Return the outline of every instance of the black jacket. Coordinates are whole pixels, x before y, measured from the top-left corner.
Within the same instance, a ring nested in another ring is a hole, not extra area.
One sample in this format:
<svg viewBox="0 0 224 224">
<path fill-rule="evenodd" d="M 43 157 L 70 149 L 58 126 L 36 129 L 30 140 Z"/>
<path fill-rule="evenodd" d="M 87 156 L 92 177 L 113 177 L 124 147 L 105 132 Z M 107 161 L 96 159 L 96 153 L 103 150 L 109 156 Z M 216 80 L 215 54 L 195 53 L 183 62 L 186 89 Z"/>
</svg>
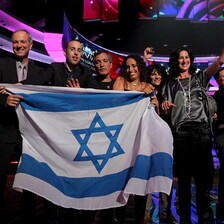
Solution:
<svg viewBox="0 0 224 224">
<path fill-rule="evenodd" d="M 18 120 L 16 112 L 14 107 L 10 107 L 6 106 L 6 102 L 7 96 L 6 94 L 0 94 L 0 142 L 11 143 L 13 143 L 17 141 L 18 135 Z M 11 84 L 18 83 L 18 78 L 17 73 L 16 62 L 15 58 L 11 57 L 13 58 L 0 58 L 0 83 L 7 83 Z M 42 70 L 42 68 L 34 64 L 33 61 L 29 60 L 28 64 L 27 79 L 28 79 L 33 76 L 38 77 Z M 29 84 L 33 84 L 31 83 L 26 83 Z"/>
<path fill-rule="evenodd" d="M 25 84 L 30 83 L 37 85 L 42 85 L 61 86 L 66 86 L 68 78 L 68 72 L 65 63 L 53 62 L 55 63 L 50 64 L 44 72 L 39 76 L 35 77 L 31 77 L 31 79 L 27 79 L 27 80 L 21 83 Z M 89 77 L 93 76 L 92 75 L 92 71 L 88 68 L 83 66 L 84 65 L 79 64 L 73 73 L 74 74 L 73 78 L 79 80 L 80 86 L 85 89 L 87 84 Z"/>
</svg>

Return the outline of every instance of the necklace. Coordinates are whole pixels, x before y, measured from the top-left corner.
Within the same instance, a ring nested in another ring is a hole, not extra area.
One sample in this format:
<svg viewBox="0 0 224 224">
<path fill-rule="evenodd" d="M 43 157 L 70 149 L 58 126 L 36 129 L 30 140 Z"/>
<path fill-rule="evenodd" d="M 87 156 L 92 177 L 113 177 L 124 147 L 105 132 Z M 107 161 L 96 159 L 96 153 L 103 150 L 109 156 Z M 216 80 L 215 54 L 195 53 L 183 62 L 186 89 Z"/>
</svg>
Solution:
<svg viewBox="0 0 224 224">
<path fill-rule="evenodd" d="M 178 78 L 177 80 L 180 86 L 183 91 L 184 101 L 184 105 L 187 117 L 190 118 L 191 106 L 191 94 L 190 96 L 191 90 L 191 76 L 189 76 L 189 82 L 187 88 L 187 92 L 184 88 L 180 80 Z"/>
<path fill-rule="evenodd" d="M 132 82 L 130 83 L 134 86 L 140 85 L 140 83 L 132 83 Z"/>
</svg>

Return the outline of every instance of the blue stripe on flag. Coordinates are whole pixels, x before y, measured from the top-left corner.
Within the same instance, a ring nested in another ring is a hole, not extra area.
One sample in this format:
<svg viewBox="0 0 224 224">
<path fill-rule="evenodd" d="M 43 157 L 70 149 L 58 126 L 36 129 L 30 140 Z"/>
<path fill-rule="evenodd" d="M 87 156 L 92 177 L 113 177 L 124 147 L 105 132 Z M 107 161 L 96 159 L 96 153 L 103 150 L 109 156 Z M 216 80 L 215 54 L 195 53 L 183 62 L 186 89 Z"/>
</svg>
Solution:
<svg viewBox="0 0 224 224">
<path fill-rule="evenodd" d="M 77 111 L 90 110 L 110 108 L 127 105 L 137 102 L 148 96 L 142 93 L 112 93 L 108 94 L 104 93 L 98 94 L 66 94 L 44 93 L 26 94 L 22 93 L 18 93 L 18 95 L 22 95 L 24 97 L 21 102 L 22 106 L 27 110 L 40 111 L 56 112 Z"/>
<path fill-rule="evenodd" d="M 169 154 L 165 153 L 157 153 L 151 156 L 140 155 L 137 157 L 135 166 L 129 168 L 117 173 L 100 177 L 73 178 L 61 176 L 57 176 L 52 170 L 46 163 L 41 163 L 36 160 L 32 157 L 26 154 L 22 154 L 22 162 L 18 168 L 17 173 L 25 173 L 29 175 L 33 176 L 46 182 L 50 184 L 66 195 L 73 198 L 77 198 L 94 197 L 107 195 L 114 192 L 119 191 L 124 189 L 127 183 L 130 178 L 137 178 L 147 180 L 153 177 L 159 176 L 163 176 L 172 179 L 172 163 L 173 159 Z"/>
</svg>

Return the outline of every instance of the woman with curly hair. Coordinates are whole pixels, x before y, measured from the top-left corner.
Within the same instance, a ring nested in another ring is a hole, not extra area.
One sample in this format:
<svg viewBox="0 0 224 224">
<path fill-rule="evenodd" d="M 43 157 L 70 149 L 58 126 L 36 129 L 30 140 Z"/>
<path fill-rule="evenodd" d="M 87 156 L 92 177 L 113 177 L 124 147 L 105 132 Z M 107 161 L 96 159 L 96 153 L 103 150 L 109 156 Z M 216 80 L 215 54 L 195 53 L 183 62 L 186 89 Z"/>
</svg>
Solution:
<svg viewBox="0 0 224 224">
<path fill-rule="evenodd" d="M 128 55 L 124 60 L 121 67 L 120 73 L 115 82 L 113 86 L 114 91 L 115 90 L 126 91 L 134 91 L 145 92 L 146 94 L 150 94 L 154 91 L 155 87 L 148 83 L 147 82 L 146 65 L 145 63 L 141 57 L 137 55 Z M 139 224 L 142 224 L 144 220 L 145 208 L 146 204 L 147 196 L 148 195 L 144 196 L 135 195 L 134 197 L 135 207 L 135 222 Z M 120 224 L 124 223 L 125 211 L 125 206 L 118 208 L 115 211 L 116 214 L 118 219 L 118 223 Z"/>
<path fill-rule="evenodd" d="M 147 83 L 146 65 L 142 58 L 138 55 L 128 55 L 124 60 L 121 67 L 120 73 L 115 82 L 113 86 L 114 91 L 115 90 L 128 91 L 133 91 L 146 92 L 144 93 L 149 94 L 154 91 L 154 87 L 151 84 Z"/>
</svg>

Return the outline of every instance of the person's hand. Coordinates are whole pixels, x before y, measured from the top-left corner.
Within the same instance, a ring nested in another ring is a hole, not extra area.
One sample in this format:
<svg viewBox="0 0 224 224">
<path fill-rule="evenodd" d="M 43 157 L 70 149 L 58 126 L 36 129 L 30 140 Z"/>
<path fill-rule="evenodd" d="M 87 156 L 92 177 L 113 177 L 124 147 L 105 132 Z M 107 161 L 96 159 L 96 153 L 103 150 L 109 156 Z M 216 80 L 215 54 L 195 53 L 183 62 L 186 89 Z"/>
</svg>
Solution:
<svg viewBox="0 0 224 224">
<path fill-rule="evenodd" d="M 142 90 L 142 92 L 145 92 L 146 94 L 150 94 L 154 91 L 155 87 L 148 83 L 147 82 L 145 86 Z"/>
<path fill-rule="evenodd" d="M 155 105 L 155 110 L 158 115 L 160 115 L 159 102 L 156 96 L 152 96 L 151 99 L 150 103 L 154 105 Z"/>
<path fill-rule="evenodd" d="M 150 103 L 154 105 L 158 108 L 159 107 L 159 103 L 158 99 L 154 96 L 152 98 L 151 96 L 151 100 Z"/>
<path fill-rule="evenodd" d="M 6 92 L 6 90 L 4 86 L 0 86 L 0 94 L 5 94 Z"/>
<path fill-rule="evenodd" d="M 19 106 L 20 100 L 24 97 L 19 95 L 15 95 L 11 94 L 13 95 L 8 95 L 6 102 L 7 106 L 16 107 L 18 104 Z"/>
<path fill-rule="evenodd" d="M 169 101 L 164 101 L 161 105 L 162 110 L 166 111 L 170 109 L 172 108 L 170 107 L 176 107 L 176 105 Z"/>
<path fill-rule="evenodd" d="M 155 49 L 152 47 L 147 47 L 144 51 L 143 55 L 143 59 L 145 62 L 149 60 L 154 54 L 155 53 Z"/>
<path fill-rule="evenodd" d="M 216 113 L 211 117 L 215 120 L 219 119 L 218 118 L 217 113 Z"/>
<path fill-rule="evenodd" d="M 79 83 L 78 79 L 72 79 L 74 78 L 71 79 L 68 81 L 66 86 L 69 87 L 77 88 L 81 88 Z"/>
</svg>

